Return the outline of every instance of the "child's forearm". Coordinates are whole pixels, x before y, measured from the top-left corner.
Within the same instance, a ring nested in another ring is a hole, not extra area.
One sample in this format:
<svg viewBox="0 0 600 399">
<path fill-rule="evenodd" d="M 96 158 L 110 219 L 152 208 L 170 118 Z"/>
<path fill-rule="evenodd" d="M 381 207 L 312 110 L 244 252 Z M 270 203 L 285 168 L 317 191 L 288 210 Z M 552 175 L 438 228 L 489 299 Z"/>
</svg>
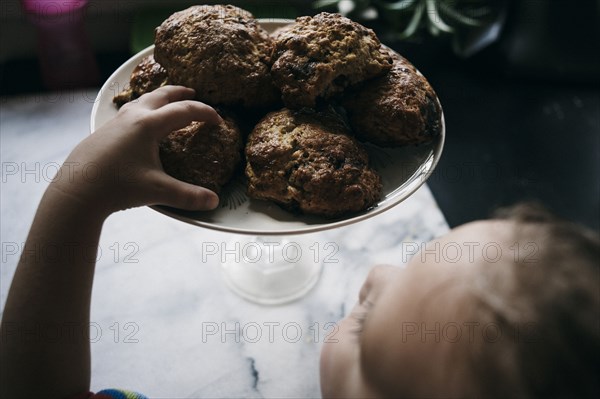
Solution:
<svg viewBox="0 0 600 399">
<path fill-rule="evenodd" d="M 89 389 L 90 377 L 90 352 L 88 334 L 91 291 L 100 233 L 105 216 L 51 184 L 41 201 L 21 256 L 7 300 L 2 319 L 0 364 L 2 397 L 42 397 L 46 398 L 71 396 Z"/>
<path fill-rule="evenodd" d="M 41 398 L 66 397 L 88 390 L 90 378 L 89 323 L 90 300 L 98 242 L 103 222 L 110 213 L 136 206 L 160 204 L 191 210 L 208 210 L 217 207 L 219 197 L 212 191 L 177 180 L 163 171 L 159 156 L 159 142 L 171 132 L 189 125 L 193 121 L 215 124 L 223 122 L 214 109 L 193 99 L 195 91 L 179 86 L 164 86 L 121 108 L 117 116 L 84 140 L 71 152 L 64 164 L 75 167 L 61 170 L 44 195 L 37 212 L 23 251 L 6 303 L 1 325 L 0 370 L 0 398 L 29 397 Z M 93 166 L 98 175 L 90 176 L 86 171 L 86 166 Z"/>
</svg>

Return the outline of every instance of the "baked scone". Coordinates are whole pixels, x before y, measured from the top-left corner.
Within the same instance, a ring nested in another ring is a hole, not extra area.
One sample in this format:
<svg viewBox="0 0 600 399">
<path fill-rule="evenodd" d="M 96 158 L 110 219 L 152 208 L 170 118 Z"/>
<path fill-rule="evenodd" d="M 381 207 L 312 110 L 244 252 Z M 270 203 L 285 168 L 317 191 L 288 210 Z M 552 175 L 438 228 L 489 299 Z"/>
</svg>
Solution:
<svg viewBox="0 0 600 399">
<path fill-rule="evenodd" d="M 281 96 L 272 83 L 270 72 L 270 56 L 273 44 L 270 36 L 258 24 L 252 14 L 242 9 L 229 5 L 203 5 L 192 7 L 173 14 L 155 29 L 155 59 L 167 70 L 169 82 L 195 89 L 197 99 L 212 105 L 238 105 L 250 107 L 266 106 L 274 102 Z"/>
<path fill-rule="evenodd" d="M 229 181 L 240 164 L 242 157 L 243 143 L 240 131 L 233 119 L 222 115 L 224 122 L 219 125 L 208 125 L 202 122 L 195 122 L 182 129 L 173 132 L 163 139 L 159 145 L 161 162 L 166 173 L 180 180 L 208 188 L 218 193 L 225 184 Z"/>
<path fill-rule="evenodd" d="M 270 33 L 270 35 L 273 39 L 277 40 L 278 37 L 283 34 L 289 31 L 294 27 L 294 23 L 290 23 L 276 29 Z"/>
<path fill-rule="evenodd" d="M 342 103 L 347 112 L 354 131 L 358 138 L 378 145 L 391 147 L 430 142 L 441 133 L 441 108 L 434 91 L 424 76 L 420 74 L 412 64 L 395 52 L 393 56 L 394 63 L 392 69 L 385 75 L 368 82 L 360 87 L 347 92 Z"/>
<path fill-rule="evenodd" d="M 271 200 L 289 210 L 333 218 L 352 212 L 356 212 L 370 208 L 379 200 L 382 188 L 381 178 L 369 165 L 368 154 L 356 140 L 348 135 L 348 128 L 340 116 L 331 110 L 321 112 L 293 111 L 285 109 L 267 114 L 257 125 L 249 136 L 245 151 L 247 163 L 245 171 L 248 181 L 248 195 L 253 198 Z"/>
<path fill-rule="evenodd" d="M 306 16 L 297 18 L 294 25 L 277 33 L 271 71 L 275 85 L 281 90 L 283 101 L 287 108 L 315 107 L 317 99 L 327 99 L 342 91 L 347 87 L 383 74 L 391 68 L 392 61 L 386 53 L 381 51 L 381 44 L 373 31 L 341 15 L 323 12 L 313 17 Z"/>
<path fill-rule="evenodd" d="M 113 98 L 113 102 L 119 107 L 135 99 L 148 92 L 150 92 L 166 84 L 167 84 L 167 74 L 165 69 L 155 61 L 153 55 L 148 56 L 143 58 L 139 64 L 134 69 L 131 75 L 128 88 L 124 90 Z"/>
</svg>

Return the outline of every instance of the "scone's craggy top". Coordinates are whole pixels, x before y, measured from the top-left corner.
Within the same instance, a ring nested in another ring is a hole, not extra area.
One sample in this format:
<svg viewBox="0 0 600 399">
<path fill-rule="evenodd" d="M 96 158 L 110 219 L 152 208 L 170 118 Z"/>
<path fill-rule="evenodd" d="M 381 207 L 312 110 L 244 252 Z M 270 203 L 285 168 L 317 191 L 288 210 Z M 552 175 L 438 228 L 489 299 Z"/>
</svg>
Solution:
<svg viewBox="0 0 600 399">
<path fill-rule="evenodd" d="M 238 127 L 234 120 L 224 115 L 221 125 L 207 125 L 202 122 L 195 122 L 182 129 L 175 131 L 161 141 L 159 148 L 161 160 L 166 173 L 182 181 L 208 188 L 218 193 L 225 184 L 229 182 L 241 163 L 243 146 L 242 136 Z"/>
<path fill-rule="evenodd" d="M 148 92 L 150 92 L 168 83 L 167 72 L 163 67 L 155 61 L 153 55 L 150 55 L 143 58 L 140 62 L 134 69 L 130 77 L 129 88 L 127 88 L 113 98 L 113 102 L 119 107 L 135 99 Z"/>
<path fill-rule="evenodd" d="M 385 147 L 392 147 L 430 142 L 440 135 L 442 127 L 442 111 L 436 94 L 424 76 L 420 74 L 412 64 L 401 56 L 393 54 L 394 63 L 390 72 L 383 76 L 368 82 L 355 90 L 348 92 L 342 103 L 347 111 L 354 131 L 358 138 Z"/>
<path fill-rule="evenodd" d="M 269 114 L 258 124 L 250 135 L 246 147 L 246 175 L 248 179 L 248 195 L 254 198 L 272 200 L 290 210 L 333 218 L 370 208 L 379 200 L 382 188 L 381 178 L 369 165 L 368 154 L 357 141 L 348 135 L 348 129 L 340 117 L 331 111 L 317 113 L 299 112 L 284 109 Z"/>
<path fill-rule="evenodd" d="M 318 98 L 327 99 L 342 91 L 347 87 L 383 74 L 390 69 L 392 61 L 386 53 L 381 51 L 381 44 L 373 31 L 341 15 L 323 12 L 313 17 L 299 17 L 293 26 L 279 33 L 276 38 L 271 72 L 276 86 L 281 90 L 284 103 L 290 108 L 315 107 Z"/>
<path fill-rule="evenodd" d="M 167 70 L 170 83 L 191 87 L 196 90 L 198 100 L 214 105 L 264 106 L 277 101 L 279 94 L 272 83 L 270 72 L 270 55 L 272 51 L 272 39 L 259 25 L 251 13 L 231 5 L 195 6 L 173 14 L 155 30 L 155 58 Z"/>
</svg>

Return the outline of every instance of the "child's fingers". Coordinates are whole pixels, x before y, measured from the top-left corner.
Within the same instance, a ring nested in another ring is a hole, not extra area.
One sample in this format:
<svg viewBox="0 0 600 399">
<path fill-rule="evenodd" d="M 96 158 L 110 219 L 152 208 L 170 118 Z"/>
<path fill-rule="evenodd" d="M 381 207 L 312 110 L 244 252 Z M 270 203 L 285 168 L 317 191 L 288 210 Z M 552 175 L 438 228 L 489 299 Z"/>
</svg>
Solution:
<svg viewBox="0 0 600 399">
<path fill-rule="evenodd" d="M 186 100 L 190 100 L 194 98 L 195 92 L 193 89 L 180 86 L 167 85 L 159 88 L 149 93 L 144 94 L 139 98 L 138 103 L 146 108 L 153 109 L 157 109 L 171 103 Z"/>
<path fill-rule="evenodd" d="M 180 101 L 168 104 L 153 112 L 151 116 L 150 115 L 152 127 L 160 139 L 173 131 L 184 127 L 195 121 L 206 122 L 210 124 L 218 124 L 222 122 L 221 118 L 213 108 L 201 102 L 188 100 L 190 101 Z"/>
<path fill-rule="evenodd" d="M 162 172 L 155 174 L 153 185 L 157 190 L 155 194 L 157 204 L 169 206 L 185 210 L 193 211 L 206 210 L 211 210 L 218 207 L 219 199 L 216 193 L 206 188 L 183 182 L 172 177 Z"/>
</svg>

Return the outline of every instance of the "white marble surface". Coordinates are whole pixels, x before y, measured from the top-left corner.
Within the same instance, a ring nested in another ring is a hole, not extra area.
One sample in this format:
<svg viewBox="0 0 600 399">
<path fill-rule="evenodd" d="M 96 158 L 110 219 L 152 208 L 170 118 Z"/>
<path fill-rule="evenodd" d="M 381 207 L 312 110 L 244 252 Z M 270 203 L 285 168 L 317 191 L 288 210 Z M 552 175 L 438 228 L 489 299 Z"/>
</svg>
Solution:
<svg viewBox="0 0 600 399">
<path fill-rule="evenodd" d="M 318 362 L 320 347 L 333 325 L 355 302 L 361 285 L 370 267 L 377 263 L 403 264 L 407 257 L 402 243 L 423 243 L 446 232 L 448 227 L 427 186 L 423 186 L 410 198 L 390 211 L 361 223 L 330 231 L 303 236 L 303 256 L 314 257 L 315 253 L 307 246 L 317 244 L 320 262 L 330 255 L 317 286 L 300 300 L 286 305 L 264 307 L 245 301 L 228 290 L 221 275 L 220 260 L 237 241 L 249 238 L 195 227 L 166 217 L 148 208 L 135 209 L 112 215 L 105 224 L 101 239 L 93 296 L 90 333 L 93 361 L 92 389 L 119 387 L 140 391 L 151 397 L 167 398 L 232 397 L 319 397 Z M 0 199 L 2 256 L 0 291 L 0 304 L 3 308 L 19 254 L 40 197 L 59 164 L 74 146 L 89 133 L 89 117 L 96 92 L 86 91 L 0 99 L 0 139 L 2 170 L 2 186 Z M 214 245 L 223 249 L 212 255 Z M 334 255 L 331 248 L 340 248 Z"/>
</svg>

